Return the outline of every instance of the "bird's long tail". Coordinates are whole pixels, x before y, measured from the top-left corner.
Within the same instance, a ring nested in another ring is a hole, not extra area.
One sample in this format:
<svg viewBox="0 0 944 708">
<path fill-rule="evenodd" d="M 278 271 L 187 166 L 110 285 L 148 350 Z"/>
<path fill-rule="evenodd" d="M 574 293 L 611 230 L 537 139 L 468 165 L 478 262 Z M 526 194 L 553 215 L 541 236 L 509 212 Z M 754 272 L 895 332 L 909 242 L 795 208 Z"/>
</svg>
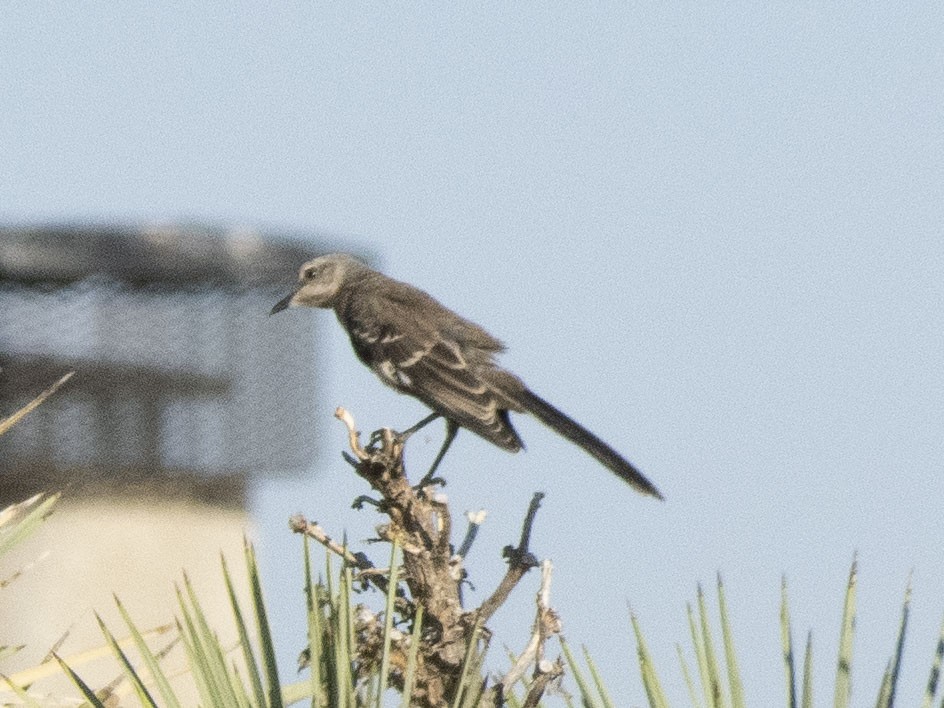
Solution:
<svg viewBox="0 0 944 708">
<path fill-rule="evenodd" d="M 546 425 L 562 436 L 580 447 L 624 481 L 642 493 L 651 495 L 661 500 L 663 496 L 647 478 L 604 441 L 546 401 L 529 390 L 525 388 L 515 396 L 521 405 Z"/>
</svg>

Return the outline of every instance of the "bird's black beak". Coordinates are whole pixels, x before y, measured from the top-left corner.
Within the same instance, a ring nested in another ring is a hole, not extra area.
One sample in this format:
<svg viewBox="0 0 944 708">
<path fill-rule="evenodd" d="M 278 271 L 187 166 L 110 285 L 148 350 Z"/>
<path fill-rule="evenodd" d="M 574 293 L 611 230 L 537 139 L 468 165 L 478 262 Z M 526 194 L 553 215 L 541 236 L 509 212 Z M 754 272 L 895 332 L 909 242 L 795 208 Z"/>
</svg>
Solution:
<svg viewBox="0 0 944 708">
<path fill-rule="evenodd" d="M 292 299 L 295 294 L 295 291 L 293 291 L 274 305 L 270 312 L 270 316 L 282 311 L 288 308 Z"/>
</svg>

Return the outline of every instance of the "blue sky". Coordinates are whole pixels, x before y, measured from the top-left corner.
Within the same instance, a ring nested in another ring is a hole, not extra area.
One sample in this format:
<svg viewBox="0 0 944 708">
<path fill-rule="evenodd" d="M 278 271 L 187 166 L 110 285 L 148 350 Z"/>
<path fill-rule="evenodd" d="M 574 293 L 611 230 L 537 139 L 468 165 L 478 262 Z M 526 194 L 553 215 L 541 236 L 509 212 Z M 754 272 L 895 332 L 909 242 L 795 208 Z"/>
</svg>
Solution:
<svg viewBox="0 0 944 708">
<path fill-rule="evenodd" d="M 528 452 L 513 457 L 461 434 L 443 469 L 455 510 L 487 508 L 491 515 L 470 561 L 481 593 L 501 574 L 495 550 L 512 539 L 533 490 L 549 494 L 536 526 L 535 549 L 557 565 L 553 591 L 570 642 L 587 642 L 617 696 L 642 704 L 626 606 L 637 611 L 676 703 L 686 698 L 673 648 L 688 639 L 684 604 L 720 570 L 725 578 L 749 699 L 754 706 L 783 701 L 777 612 L 780 577 L 788 577 L 797 641 L 813 628 L 818 697 L 830 696 L 844 582 L 854 551 L 860 558 L 859 615 L 853 679 L 855 703 L 872 702 L 893 643 L 906 580 L 913 570 L 914 606 L 900 700 L 912 704 L 922 692 L 944 608 L 942 537 L 944 382 L 944 14 L 935 3 L 595 3 L 592 7 L 532 4 L 200 3 L 49 3 L 4 3 L 0 25 L 0 156 L 0 217 L 4 222 L 195 219 L 333 234 L 380 256 L 390 275 L 416 283 L 508 343 L 504 362 L 536 390 L 625 452 L 667 495 L 664 505 L 633 494 L 593 462 L 535 422 L 518 419 Z M 295 549 L 284 520 L 298 509 L 353 538 L 367 537 L 378 518 L 343 508 L 362 489 L 338 460 L 344 433 L 330 416 L 336 404 L 348 406 L 364 428 L 404 426 L 421 416 L 422 407 L 387 390 L 360 368 L 330 314 L 294 312 L 284 317 L 321 317 L 330 338 L 321 433 L 328 445 L 309 478 L 263 486 L 254 501 L 272 595 L 288 598 L 277 612 L 288 658 L 303 641 L 298 582 L 277 560 Z M 528 586 L 496 621 L 501 641 L 516 647 L 530 621 L 532 590 Z M 418 466 L 439 445 L 438 429 L 410 443 Z"/>
</svg>

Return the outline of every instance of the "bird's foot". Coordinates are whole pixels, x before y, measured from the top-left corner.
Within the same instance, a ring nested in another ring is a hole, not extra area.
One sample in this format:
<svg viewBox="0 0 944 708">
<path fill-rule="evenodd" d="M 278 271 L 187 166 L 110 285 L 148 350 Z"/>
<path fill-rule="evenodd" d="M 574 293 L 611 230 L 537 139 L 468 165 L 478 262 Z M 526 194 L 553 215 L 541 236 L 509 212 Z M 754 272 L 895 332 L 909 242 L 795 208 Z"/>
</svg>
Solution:
<svg viewBox="0 0 944 708">
<path fill-rule="evenodd" d="M 356 510 L 362 510 L 365 505 L 374 507 L 379 509 L 383 507 L 383 503 L 366 495 L 357 496 L 352 503 L 352 508 Z"/>
<path fill-rule="evenodd" d="M 447 483 L 443 477 L 434 476 L 435 470 L 430 470 L 417 484 L 412 487 L 415 492 L 420 493 L 425 493 L 425 488 L 435 486 L 445 487 Z"/>
<path fill-rule="evenodd" d="M 385 429 L 381 428 L 372 432 L 369 437 L 367 447 L 369 449 L 373 449 L 382 443 L 384 435 Z M 399 433 L 394 432 L 394 437 L 399 438 Z"/>
</svg>

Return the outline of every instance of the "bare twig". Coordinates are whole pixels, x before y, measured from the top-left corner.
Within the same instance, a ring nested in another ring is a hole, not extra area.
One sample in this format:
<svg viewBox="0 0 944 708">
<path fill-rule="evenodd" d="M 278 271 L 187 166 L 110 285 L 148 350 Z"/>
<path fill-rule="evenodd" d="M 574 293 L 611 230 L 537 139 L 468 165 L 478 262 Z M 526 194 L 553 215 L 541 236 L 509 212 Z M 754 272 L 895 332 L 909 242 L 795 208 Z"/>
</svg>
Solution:
<svg viewBox="0 0 944 708">
<path fill-rule="evenodd" d="M 357 430 L 352 416 L 347 410 L 339 406 L 334 413 L 335 417 L 343 422 L 348 430 L 349 440 L 349 445 L 357 458 L 362 461 L 366 459 L 370 455 L 361 447 L 359 437 L 360 433 Z"/>
<path fill-rule="evenodd" d="M 522 706 L 536 707 L 548 685 L 563 674 L 563 664 L 560 658 L 552 662 L 544 658 L 544 650 L 547 639 L 560 631 L 561 625 L 558 616 L 550 606 L 549 601 L 552 564 L 546 559 L 542 564 L 542 579 L 540 589 L 536 596 L 536 613 L 531 637 L 526 648 L 500 682 L 490 689 L 484 698 L 483 705 L 501 706 L 505 704 L 506 696 L 510 695 L 514 685 L 522 678 L 530 665 L 534 664 L 534 670 Z"/>
<path fill-rule="evenodd" d="M 461 558 L 465 558 L 468 554 L 479 530 L 480 526 L 484 523 L 487 513 L 484 509 L 477 512 L 467 512 L 466 517 L 469 523 L 465 537 L 456 554 Z"/>
<path fill-rule="evenodd" d="M 344 546 L 338 543 L 329 536 L 319 524 L 307 520 L 300 514 L 296 514 L 289 518 L 289 527 L 295 533 L 301 533 L 313 539 L 343 559 L 346 563 L 362 571 L 376 570 L 376 566 L 362 554 L 354 554 Z"/>
<path fill-rule="evenodd" d="M 544 493 L 540 492 L 536 492 L 533 496 L 531 501 L 522 526 L 522 531 L 518 549 L 525 551 L 529 548 L 530 536 L 536 514 L 544 497 Z"/>
<path fill-rule="evenodd" d="M 506 546 L 502 554 L 509 562 L 508 568 L 499 585 L 489 598 L 485 600 L 479 608 L 478 613 L 484 623 L 502 606 L 516 585 L 530 569 L 539 565 L 536 557 L 529 551 L 528 546 L 531 531 L 537 511 L 544 494 L 537 491 L 532 498 L 523 525 L 518 547 Z"/>
<path fill-rule="evenodd" d="M 506 692 L 524 675 L 528 665 L 535 664 L 535 677 L 542 673 L 541 666 L 544 662 L 544 644 L 549 637 L 560 632 L 561 624 L 555 611 L 550 607 L 549 600 L 551 576 L 553 568 L 550 560 L 545 560 L 541 563 L 542 575 L 541 587 L 536 597 L 537 610 L 531 637 L 528 644 L 513 666 L 503 678 L 501 684 Z"/>
<path fill-rule="evenodd" d="M 459 549 L 454 553 L 452 558 L 453 568 L 453 576 L 460 585 L 460 600 L 464 602 L 462 582 L 467 580 L 467 574 L 464 567 L 465 560 L 478 533 L 479 528 L 483 524 L 487 514 L 486 510 L 481 510 L 477 512 L 466 512 L 466 517 L 469 523 L 467 528 L 465 537 L 460 545 Z"/>
<path fill-rule="evenodd" d="M 538 705 L 548 685 L 553 681 L 563 675 L 563 663 L 559 657 L 555 662 L 550 662 L 546 660 L 540 662 L 536 668 L 535 675 L 529 687 L 528 692 L 522 705 L 522 708 L 534 708 Z"/>
</svg>

